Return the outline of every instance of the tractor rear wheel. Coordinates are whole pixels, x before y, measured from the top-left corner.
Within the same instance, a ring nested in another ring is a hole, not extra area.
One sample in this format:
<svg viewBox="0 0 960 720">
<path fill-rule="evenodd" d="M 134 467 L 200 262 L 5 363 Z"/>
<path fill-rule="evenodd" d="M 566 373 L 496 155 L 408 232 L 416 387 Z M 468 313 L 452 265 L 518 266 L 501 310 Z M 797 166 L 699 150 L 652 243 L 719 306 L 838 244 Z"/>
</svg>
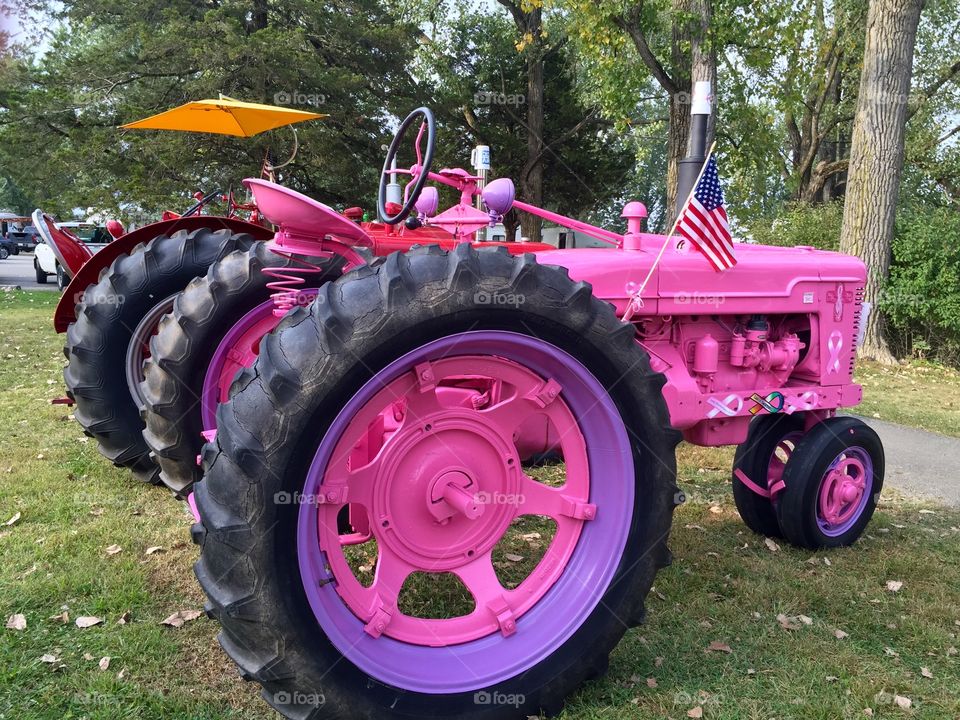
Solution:
<svg viewBox="0 0 960 720">
<path fill-rule="evenodd" d="M 230 386 L 238 370 L 250 366 L 256 358 L 262 337 L 273 330 L 279 322 L 267 284 L 277 279 L 263 273 L 264 269 L 295 268 L 300 265 L 270 250 L 264 242 L 250 248 L 233 252 L 211 266 L 205 276 L 194 279 L 176 299 L 170 314 L 162 318 L 157 334 L 150 340 L 150 357 L 144 366 L 143 399 L 144 437 L 161 469 L 160 479 L 181 497 L 185 497 L 202 474 L 196 461 L 204 442 L 202 433 L 216 430 L 216 407 L 228 398 Z M 299 303 L 308 304 L 316 295 L 316 289 L 341 275 L 348 260 L 339 254 L 326 258 L 308 258 L 318 271 L 304 274 Z"/>
<path fill-rule="evenodd" d="M 264 341 L 257 362 L 236 379 L 230 400 L 219 407 L 217 440 L 204 448 L 205 478 L 194 487 L 201 520 L 193 531 L 202 548 L 195 570 L 221 628 L 220 643 L 273 707 L 289 718 L 517 718 L 560 711 L 566 694 L 607 668 L 608 655 L 629 626 L 639 623 L 656 571 L 670 560 L 666 542 L 677 497 L 675 451 L 680 434 L 671 428 L 662 392 L 663 376 L 651 370 L 646 352 L 634 341 L 634 330 L 560 268 L 537 264 L 533 257 L 460 246 L 449 254 L 433 246 L 391 256 L 378 268 L 364 267 L 322 287 L 310 307 L 294 309 Z M 543 475 L 522 466 L 516 439 L 526 423 L 545 418 L 556 428 L 562 463 Z M 342 527 L 344 509 L 366 517 L 365 529 Z M 532 556 L 527 564 L 502 560 L 504 547 Z"/>
<path fill-rule="evenodd" d="M 119 257 L 101 274 L 98 282 L 87 287 L 77 307 L 77 320 L 68 327 L 64 352 L 68 361 L 64 376 L 69 395 L 75 402 L 74 415 L 86 433 L 97 440 L 100 452 L 116 465 L 128 467 L 144 482 L 158 483 L 159 470 L 142 435 L 140 384 L 142 380 L 142 364 L 149 352 L 149 341 L 163 315 L 171 309 L 174 297 L 194 278 L 205 274 L 212 263 L 235 249 L 248 247 L 256 241 L 249 235 L 202 228 L 189 233 L 182 231 L 169 236 L 160 236 Z"/>
</svg>

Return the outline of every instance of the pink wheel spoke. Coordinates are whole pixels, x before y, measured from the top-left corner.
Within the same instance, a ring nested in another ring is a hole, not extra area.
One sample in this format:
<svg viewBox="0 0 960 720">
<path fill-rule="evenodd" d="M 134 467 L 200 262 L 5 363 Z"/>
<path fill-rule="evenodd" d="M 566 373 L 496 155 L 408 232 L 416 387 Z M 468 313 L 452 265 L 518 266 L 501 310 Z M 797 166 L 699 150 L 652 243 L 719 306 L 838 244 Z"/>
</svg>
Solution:
<svg viewBox="0 0 960 720">
<path fill-rule="evenodd" d="M 559 522 L 564 519 L 571 518 L 582 520 L 590 520 L 594 518 L 596 513 L 596 507 L 590 504 L 584 499 L 566 493 L 563 489 L 550 487 L 525 475 L 519 486 L 517 505 L 517 515 L 539 515 L 552 517 Z"/>
<path fill-rule="evenodd" d="M 424 391 L 413 390 L 406 397 L 406 410 L 407 422 L 417 423 L 425 420 L 444 409 L 440 403 L 435 388 L 423 390 Z"/>
<path fill-rule="evenodd" d="M 496 603 L 506 591 L 501 584 L 496 574 L 492 560 L 492 552 L 488 551 L 470 562 L 453 570 L 473 596 L 478 610 L 491 603 Z"/>
<path fill-rule="evenodd" d="M 375 638 L 380 637 L 398 613 L 397 602 L 399 594 L 407 577 L 416 569 L 392 551 L 385 544 L 380 543 L 374 580 L 371 586 L 362 591 L 367 622 L 364 628 L 365 632 Z"/>
<path fill-rule="evenodd" d="M 511 432 L 532 414 L 542 408 L 535 402 L 519 392 L 517 394 L 487 409 L 480 410 L 482 416 L 495 424 L 505 432 Z"/>
</svg>

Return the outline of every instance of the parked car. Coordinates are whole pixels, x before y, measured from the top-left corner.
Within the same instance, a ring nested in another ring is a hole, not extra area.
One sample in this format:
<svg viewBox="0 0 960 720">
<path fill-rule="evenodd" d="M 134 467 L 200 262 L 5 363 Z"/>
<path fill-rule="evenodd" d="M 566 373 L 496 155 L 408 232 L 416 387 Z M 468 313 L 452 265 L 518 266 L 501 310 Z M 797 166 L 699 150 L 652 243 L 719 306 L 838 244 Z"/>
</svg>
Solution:
<svg viewBox="0 0 960 720">
<path fill-rule="evenodd" d="M 14 243 L 18 251 L 33 251 L 39 239 L 38 231 L 31 225 L 27 225 L 19 229 L 14 227 L 9 230 L 7 234 L 7 239 Z"/>
<path fill-rule="evenodd" d="M 15 255 L 19 253 L 16 243 L 0 236 L 0 260 L 4 260 L 11 255 Z"/>
<path fill-rule="evenodd" d="M 38 238 L 38 243 L 35 248 L 34 266 L 37 283 L 46 284 L 49 275 L 56 275 L 58 288 L 63 290 L 69 282 L 69 278 L 58 261 L 52 249 L 44 242 L 42 238 Z M 108 244 L 113 239 L 105 227 L 90 222 L 65 222 L 57 223 L 57 227 L 74 235 L 81 240 L 92 253 L 96 253 Z"/>
</svg>

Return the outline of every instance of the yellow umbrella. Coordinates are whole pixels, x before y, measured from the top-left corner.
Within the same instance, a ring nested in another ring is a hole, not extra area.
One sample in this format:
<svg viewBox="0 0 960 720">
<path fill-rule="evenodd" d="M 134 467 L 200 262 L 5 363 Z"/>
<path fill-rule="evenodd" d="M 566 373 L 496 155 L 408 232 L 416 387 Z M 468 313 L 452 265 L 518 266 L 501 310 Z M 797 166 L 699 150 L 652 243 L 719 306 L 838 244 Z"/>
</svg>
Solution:
<svg viewBox="0 0 960 720">
<path fill-rule="evenodd" d="M 223 134 L 244 137 L 250 137 L 265 131 L 311 119 L 325 118 L 329 115 L 261 104 L 244 102 L 221 96 L 221 98 L 195 101 L 147 118 L 122 125 L 123 128 L 153 129 Z"/>
</svg>

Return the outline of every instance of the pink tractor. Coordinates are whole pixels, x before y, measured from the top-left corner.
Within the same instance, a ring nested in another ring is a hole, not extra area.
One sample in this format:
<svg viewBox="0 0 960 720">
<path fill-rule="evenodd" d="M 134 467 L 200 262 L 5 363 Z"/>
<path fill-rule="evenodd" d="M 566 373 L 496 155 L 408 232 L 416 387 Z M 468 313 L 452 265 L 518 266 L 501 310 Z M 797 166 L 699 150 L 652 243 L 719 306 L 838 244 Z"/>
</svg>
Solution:
<svg viewBox="0 0 960 720">
<path fill-rule="evenodd" d="M 96 439 L 101 453 L 116 465 L 129 468 L 139 479 L 185 491 L 199 475 L 196 459 L 204 441 L 201 432 L 212 429 L 213 413 L 239 368 L 254 362 L 260 337 L 279 323 L 291 285 L 301 290 L 291 303 L 308 301 L 319 286 L 359 264 L 420 243 L 435 243 L 452 249 L 456 239 L 440 227 L 395 226 L 377 222 L 360 222 L 360 208 L 347 209 L 348 218 L 323 206 L 337 226 L 336 252 L 327 251 L 325 241 L 314 246 L 318 254 L 304 261 L 274 242 L 275 252 L 266 246 L 275 233 L 256 203 L 238 202 L 232 192 L 223 196 L 218 191 L 194 196 L 197 202 L 183 214 L 165 211 L 161 220 L 128 233 L 114 220 L 107 225 L 115 239 L 96 254 L 38 209 L 32 220 L 70 279 L 53 318 L 56 331 L 66 333 L 64 378 L 69 396 L 62 401 L 75 406 L 74 415 L 87 434 Z M 170 328 L 158 340 L 168 355 L 162 365 L 154 364 L 150 382 L 143 386 L 145 366 L 151 355 L 151 340 L 165 327 Z M 226 215 L 203 214 L 202 210 L 218 197 L 228 203 Z M 542 243 L 511 243 L 511 253 L 552 249 Z M 395 212 L 401 206 L 387 202 L 387 209 Z"/>
<path fill-rule="evenodd" d="M 567 693 L 606 670 L 608 655 L 628 628 L 644 618 L 644 601 L 658 569 L 671 562 L 667 542 L 674 507 L 684 499 L 676 484 L 675 446 L 682 439 L 703 446 L 737 445 L 732 475 L 737 508 L 750 529 L 808 549 L 846 546 L 858 539 L 874 512 L 883 482 L 884 454 L 878 437 L 865 423 L 836 413 L 861 401 L 861 389 L 852 379 L 866 273 L 861 260 L 834 252 L 738 244 L 736 266 L 719 274 L 690 243 L 642 231 L 643 205 L 630 202 L 624 209 L 628 231 L 622 235 L 514 200 L 511 181 L 497 179 L 482 189 L 467 170 L 432 170 L 433 116 L 422 107 L 401 123 L 384 163 L 379 205 L 389 224 L 417 209 L 420 223 L 452 232 L 454 247 L 420 246 L 370 265 L 350 258 L 364 235 L 320 204 L 269 182 L 249 181 L 259 208 L 279 229 L 268 247 L 294 258 L 338 258 L 355 268 L 322 285 L 303 303 L 295 281 L 274 288 L 273 310 L 285 317 L 269 335 L 257 330 L 257 358 L 240 343 L 220 346 L 240 370 L 227 389 L 222 375 L 195 397 L 208 412 L 202 479 L 192 487 L 199 518 L 193 533 L 202 550 L 195 571 L 222 629 L 220 643 L 271 706 L 289 718 L 517 718 L 560 711 Z M 504 248 L 471 247 L 469 233 L 514 208 L 611 241 L 613 247 L 512 255 Z M 162 329 L 152 342 L 146 387 L 169 387 L 153 403 L 186 386 L 153 375 L 190 354 L 187 335 Z M 400 171 L 411 178 L 399 212 L 385 208 L 385 178 Z M 517 540 L 541 547 L 528 568 L 502 555 Z M 461 200 L 440 214 L 427 183 L 454 188 Z M 418 127 L 412 165 L 394 163 L 404 137 Z M 204 299 L 192 316 L 216 317 L 217 303 Z M 440 580 L 453 582 L 463 595 L 454 603 Z"/>
</svg>

